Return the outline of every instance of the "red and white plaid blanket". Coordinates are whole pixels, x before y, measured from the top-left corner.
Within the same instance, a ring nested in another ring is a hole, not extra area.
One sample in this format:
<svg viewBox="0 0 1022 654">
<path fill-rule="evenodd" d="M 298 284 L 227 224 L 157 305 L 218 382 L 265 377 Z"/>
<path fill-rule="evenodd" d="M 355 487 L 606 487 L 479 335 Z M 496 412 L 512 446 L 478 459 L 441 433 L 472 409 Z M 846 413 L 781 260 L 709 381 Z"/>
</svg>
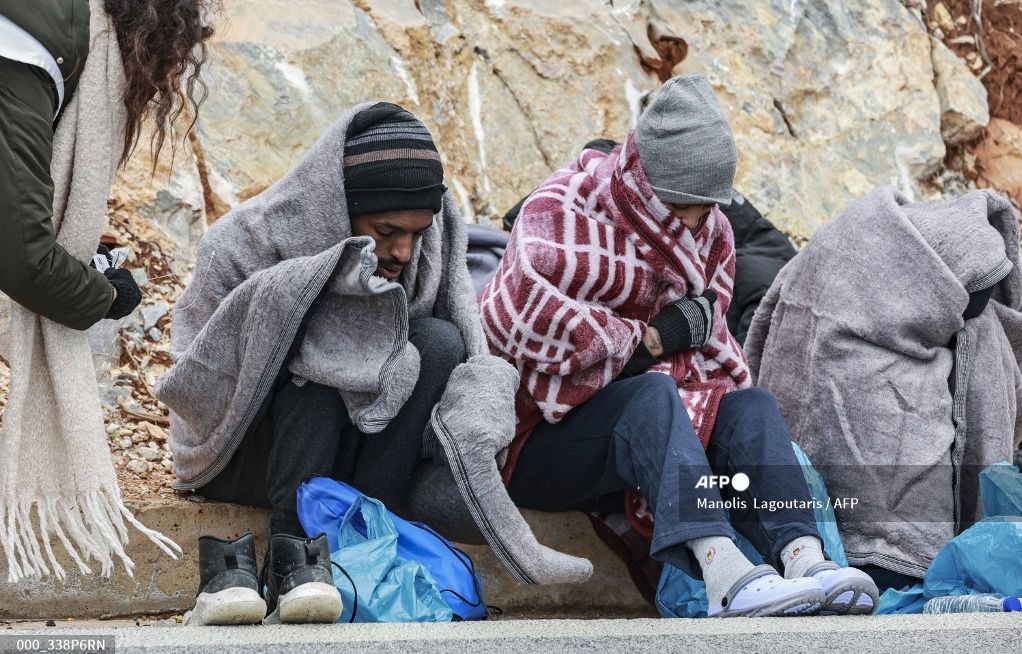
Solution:
<svg viewBox="0 0 1022 654">
<path fill-rule="evenodd" d="M 539 420 L 557 423 L 574 407 L 583 403 L 616 378 L 641 342 L 648 321 L 666 304 L 687 294 L 702 294 L 708 287 L 717 293 L 712 337 L 704 348 L 678 352 L 650 369 L 673 376 L 701 443 L 707 445 L 722 394 L 751 385 L 749 370 L 740 347 L 728 331 L 725 316 L 731 301 L 735 269 L 734 237 L 729 222 L 716 206 L 698 230 L 688 229 L 654 194 L 640 163 L 631 132 L 624 143 L 609 154 L 586 149 L 576 161 L 552 175 L 526 202 L 514 227 L 506 253 L 494 278 L 479 294 L 484 329 L 492 352 L 518 365 L 522 382 L 517 397 L 518 433 L 503 472 L 509 480 L 518 452 Z"/>
</svg>

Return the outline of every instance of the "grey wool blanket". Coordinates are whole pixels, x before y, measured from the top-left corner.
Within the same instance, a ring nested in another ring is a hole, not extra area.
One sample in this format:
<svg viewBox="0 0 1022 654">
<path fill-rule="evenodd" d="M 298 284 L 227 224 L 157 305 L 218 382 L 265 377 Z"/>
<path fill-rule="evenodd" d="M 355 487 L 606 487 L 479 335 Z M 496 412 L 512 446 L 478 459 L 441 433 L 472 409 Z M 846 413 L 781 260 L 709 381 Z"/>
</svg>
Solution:
<svg viewBox="0 0 1022 654">
<path fill-rule="evenodd" d="M 495 459 L 514 429 L 513 393 L 485 393 L 486 384 L 516 374 L 511 366 L 488 354 L 465 258 L 467 239 L 463 221 L 449 193 L 431 227 L 423 234 L 399 283 L 374 275 L 377 264 L 372 238 L 352 236 L 346 205 L 342 165 L 346 130 L 353 116 L 371 104 L 363 104 L 335 123 L 289 174 L 215 223 L 197 246 L 195 277 L 174 310 L 171 354 L 175 365 L 157 387 L 157 395 L 171 410 L 171 441 L 178 489 L 199 489 L 223 470 L 249 430 L 276 377 L 285 367 L 297 376 L 338 389 L 354 424 L 364 433 L 375 434 L 384 429 L 410 396 L 419 374 L 420 356 L 408 339 L 408 320 L 432 316 L 454 323 L 462 335 L 470 359 L 453 374 L 444 398 L 458 398 L 473 405 L 468 415 L 450 415 L 442 446 L 432 446 L 452 467 L 438 482 L 456 485 L 454 492 L 416 485 L 430 496 L 413 504 L 422 508 L 432 498 L 458 498 L 471 507 L 488 507 L 489 514 L 470 513 L 493 549 L 512 552 L 505 562 L 518 579 L 539 582 L 580 581 L 576 569 L 589 563 L 540 547 L 499 481 Z M 518 574 L 520 568 L 535 571 L 538 558 L 555 563 L 531 576 Z M 487 369 L 490 379 L 478 387 L 474 368 Z M 307 326 L 300 342 L 295 339 L 303 322 Z M 436 440 L 425 433 L 425 449 Z"/>
<path fill-rule="evenodd" d="M 922 576 L 939 549 L 978 516 L 977 471 L 983 466 L 1009 457 L 1021 434 L 1018 411 L 1022 381 L 1018 364 L 1022 353 L 1022 280 L 1018 268 L 1017 218 L 1009 202 L 993 192 L 977 191 L 952 200 L 913 204 L 891 187 L 883 187 L 851 204 L 840 216 L 818 230 L 804 249 L 781 271 L 756 313 L 745 348 L 754 376 L 776 396 L 795 440 L 824 475 L 831 497 L 859 499 L 857 508 L 837 508 L 838 523 L 851 564 L 872 564 L 907 575 Z M 993 298 L 977 318 L 963 319 L 970 293 L 993 287 Z"/>
</svg>

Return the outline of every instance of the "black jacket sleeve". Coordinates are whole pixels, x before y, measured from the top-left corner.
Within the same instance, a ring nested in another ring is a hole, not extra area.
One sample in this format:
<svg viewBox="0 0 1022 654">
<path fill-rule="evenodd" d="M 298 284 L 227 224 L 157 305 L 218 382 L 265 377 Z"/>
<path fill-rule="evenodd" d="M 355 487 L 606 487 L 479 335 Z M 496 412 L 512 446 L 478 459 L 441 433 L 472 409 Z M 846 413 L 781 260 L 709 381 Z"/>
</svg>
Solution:
<svg viewBox="0 0 1022 654">
<path fill-rule="evenodd" d="M 723 210 L 731 223 L 735 239 L 736 259 L 736 270 L 732 301 L 726 316 L 729 330 L 740 344 L 744 342 L 757 307 L 783 266 L 795 256 L 796 252 L 788 238 L 771 224 L 746 198 L 734 192 L 731 205 Z"/>
<path fill-rule="evenodd" d="M 52 124 L 55 108 L 55 93 L 46 73 L 32 66 L 0 58 L 0 290 L 28 309 L 54 321 L 78 330 L 87 329 L 105 316 L 113 301 L 113 288 L 103 275 L 77 259 L 56 243 L 52 220 L 53 186 L 50 171 L 54 133 Z"/>
</svg>

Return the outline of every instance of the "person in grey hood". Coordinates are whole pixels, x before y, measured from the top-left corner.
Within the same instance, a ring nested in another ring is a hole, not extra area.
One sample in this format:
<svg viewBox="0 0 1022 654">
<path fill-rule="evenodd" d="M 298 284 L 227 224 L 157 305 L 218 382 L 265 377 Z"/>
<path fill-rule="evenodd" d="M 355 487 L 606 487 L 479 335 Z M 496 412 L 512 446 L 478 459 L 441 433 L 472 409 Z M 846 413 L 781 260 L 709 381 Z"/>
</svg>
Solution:
<svg viewBox="0 0 1022 654">
<path fill-rule="evenodd" d="M 804 249 L 780 272 L 756 313 L 745 348 L 759 385 L 774 393 L 794 439 L 820 470 L 833 497 L 854 497 L 858 503 L 835 510 L 850 564 L 864 566 L 884 585 L 900 586 L 923 576 L 939 550 L 979 516 L 978 471 L 987 465 L 1009 458 L 1022 437 L 1018 408 L 1022 398 L 1022 277 L 1019 273 L 1017 214 L 1007 199 L 991 191 L 974 191 L 952 199 L 916 203 L 892 187 L 882 187 L 850 204 L 839 216 L 818 230 Z"/>
<path fill-rule="evenodd" d="M 196 276 L 175 310 L 172 352 L 176 365 L 159 384 L 158 395 L 172 410 L 171 440 L 179 489 L 191 489 L 210 499 L 272 508 L 265 598 L 259 598 L 251 533 L 235 540 L 200 538 L 201 587 L 189 624 L 264 622 L 333 622 L 341 612 L 340 597 L 333 585 L 326 537 L 307 539 L 296 510 L 296 488 L 309 476 L 326 476 L 345 481 L 403 514 L 415 493 L 415 471 L 427 453 L 459 471 L 452 478 L 483 535 L 519 581 L 536 583 L 583 581 L 592 572 L 589 562 L 545 549 L 534 538 L 499 481 L 496 457 L 513 437 L 513 392 L 519 380 L 513 367 L 487 353 L 465 257 L 465 226 L 443 184 L 443 165 L 428 129 L 397 104 L 378 103 L 358 106 L 329 130 L 290 174 L 216 223 L 199 243 Z"/>
</svg>

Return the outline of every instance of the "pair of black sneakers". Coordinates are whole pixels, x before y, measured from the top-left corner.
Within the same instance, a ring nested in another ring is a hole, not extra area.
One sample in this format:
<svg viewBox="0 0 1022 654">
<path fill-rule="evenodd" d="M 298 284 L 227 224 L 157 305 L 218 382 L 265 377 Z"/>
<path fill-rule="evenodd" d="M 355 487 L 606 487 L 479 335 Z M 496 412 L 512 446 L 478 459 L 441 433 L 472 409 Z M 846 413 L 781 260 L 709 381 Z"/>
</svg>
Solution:
<svg viewBox="0 0 1022 654">
<path fill-rule="evenodd" d="M 272 536 L 261 576 L 257 570 L 254 536 L 250 532 L 234 540 L 224 540 L 206 535 L 199 539 L 200 585 L 195 607 L 185 615 L 186 625 L 216 625 L 306 623 L 334 623 L 342 613 L 342 600 L 333 582 L 328 544 L 325 534 L 309 539 L 282 534 Z"/>
</svg>

